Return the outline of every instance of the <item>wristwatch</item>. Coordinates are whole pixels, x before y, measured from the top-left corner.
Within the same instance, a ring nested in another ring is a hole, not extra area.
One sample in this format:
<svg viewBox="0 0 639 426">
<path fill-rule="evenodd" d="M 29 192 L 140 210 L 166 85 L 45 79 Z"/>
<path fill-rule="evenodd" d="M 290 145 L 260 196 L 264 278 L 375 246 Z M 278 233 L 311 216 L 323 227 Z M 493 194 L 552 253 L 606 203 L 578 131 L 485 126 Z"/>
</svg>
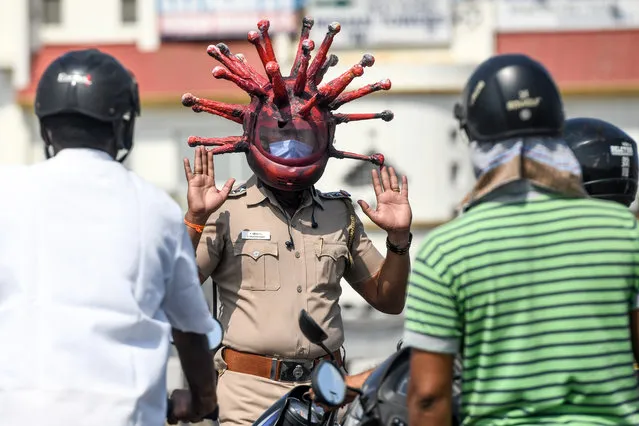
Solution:
<svg viewBox="0 0 639 426">
<path fill-rule="evenodd" d="M 405 255 L 409 251 L 412 241 L 412 237 L 413 237 L 412 233 L 409 232 L 409 237 L 408 244 L 404 247 L 400 247 L 391 243 L 387 236 L 386 242 L 386 246 L 388 250 L 396 254 L 401 255 Z"/>
</svg>

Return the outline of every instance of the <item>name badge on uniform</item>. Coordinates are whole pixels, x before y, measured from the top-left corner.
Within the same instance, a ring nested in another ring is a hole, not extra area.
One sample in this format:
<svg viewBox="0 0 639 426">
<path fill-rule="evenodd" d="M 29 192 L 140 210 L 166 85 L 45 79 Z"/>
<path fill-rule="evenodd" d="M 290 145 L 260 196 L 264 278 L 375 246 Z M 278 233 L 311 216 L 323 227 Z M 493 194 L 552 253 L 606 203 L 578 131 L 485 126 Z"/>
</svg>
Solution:
<svg viewBox="0 0 639 426">
<path fill-rule="evenodd" d="M 250 231 L 244 230 L 241 234 L 241 238 L 244 240 L 270 240 L 271 236 L 270 232 L 266 231 Z"/>
</svg>

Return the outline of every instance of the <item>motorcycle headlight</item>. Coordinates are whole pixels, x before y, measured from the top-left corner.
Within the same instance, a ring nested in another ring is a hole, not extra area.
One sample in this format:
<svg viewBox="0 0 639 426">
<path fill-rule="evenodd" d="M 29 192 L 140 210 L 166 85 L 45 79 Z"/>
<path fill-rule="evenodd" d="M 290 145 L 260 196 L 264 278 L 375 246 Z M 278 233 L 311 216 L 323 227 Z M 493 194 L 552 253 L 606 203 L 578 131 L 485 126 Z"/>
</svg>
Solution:
<svg viewBox="0 0 639 426">
<path fill-rule="evenodd" d="M 363 408 L 358 397 L 351 404 L 349 410 L 345 416 L 345 420 L 342 426 L 355 426 L 359 425 L 363 415 Z"/>
</svg>

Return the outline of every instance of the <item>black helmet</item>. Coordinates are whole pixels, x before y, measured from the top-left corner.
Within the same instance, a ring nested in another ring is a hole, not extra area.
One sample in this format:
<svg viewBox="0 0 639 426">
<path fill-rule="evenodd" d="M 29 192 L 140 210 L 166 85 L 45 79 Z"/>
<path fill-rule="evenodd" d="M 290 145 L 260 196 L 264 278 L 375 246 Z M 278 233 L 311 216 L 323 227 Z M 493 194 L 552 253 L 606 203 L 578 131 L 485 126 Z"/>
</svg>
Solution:
<svg viewBox="0 0 639 426">
<path fill-rule="evenodd" d="M 630 136 L 614 125 L 603 120 L 592 118 L 573 118 L 566 121 L 564 127 L 564 138 L 576 156 L 582 168 L 582 179 L 586 190 L 592 197 L 616 201 L 628 206 L 635 200 L 638 186 L 638 169 L 637 144 Z"/>
<path fill-rule="evenodd" d="M 519 54 L 505 54 L 492 57 L 480 64 L 469 79 L 462 94 L 462 104 L 455 104 L 454 114 L 470 140 L 484 142 L 529 135 L 560 135 L 564 119 L 562 99 L 552 78 L 543 65 L 527 56 Z"/>
<path fill-rule="evenodd" d="M 112 123 L 118 148 L 128 151 L 132 148 L 135 117 L 140 115 L 138 85 L 132 73 L 113 57 L 96 49 L 69 51 L 52 62 L 43 73 L 38 84 L 35 102 L 35 112 L 42 126 L 42 119 L 49 116 L 67 113 L 84 115 L 100 121 Z M 46 134 L 42 130 L 43 137 L 48 144 Z"/>
</svg>

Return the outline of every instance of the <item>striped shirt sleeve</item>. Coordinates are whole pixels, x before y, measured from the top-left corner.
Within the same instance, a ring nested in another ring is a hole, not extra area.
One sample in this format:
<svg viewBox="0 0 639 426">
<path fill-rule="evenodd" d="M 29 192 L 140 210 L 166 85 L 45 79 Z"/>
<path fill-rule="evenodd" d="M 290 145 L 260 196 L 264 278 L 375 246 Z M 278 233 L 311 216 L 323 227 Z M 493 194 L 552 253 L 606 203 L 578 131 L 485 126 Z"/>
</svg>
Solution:
<svg viewBox="0 0 639 426">
<path fill-rule="evenodd" d="M 633 217 L 633 231 L 636 238 L 636 244 L 637 250 L 635 250 L 634 265 L 633 283 L 634 299 L 634 309 L 639 311 L 639 224 L 637 218 Z"/>
<path fill-rule="evenodd" d="M 418 259 L 415 263 L 410 277 L 405 317 L 404 344 L 417 349 L 430 352 L 454 354 L 458 353 L 462 334 L 462 323 L 452 290 L 452 283 L 445 279 L 433 268 L 429 264 L 427 255 L 425 259 Z"/>
</svg>

